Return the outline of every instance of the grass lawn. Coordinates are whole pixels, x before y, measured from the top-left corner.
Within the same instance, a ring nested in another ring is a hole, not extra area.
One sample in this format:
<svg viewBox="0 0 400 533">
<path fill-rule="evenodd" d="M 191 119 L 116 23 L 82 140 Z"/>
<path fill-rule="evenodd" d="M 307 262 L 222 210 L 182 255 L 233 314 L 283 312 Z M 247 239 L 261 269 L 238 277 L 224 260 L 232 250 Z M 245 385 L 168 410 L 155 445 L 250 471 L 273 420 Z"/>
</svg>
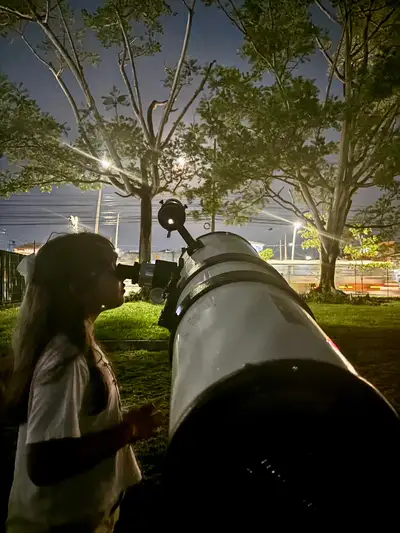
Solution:
<svg viewBox="0 0 400 533">
<path fill-rule="evenodd" d="M 13 308 L 6 309 L 0 310 L 0 354 L 2 353 L 2 349 L 6 349 L 9 344 L 11 340 L 12 332 L 18 313 L 18 309 Z"/>
<path fill-rule="evenodd" d="M 143 302 L 137 302 L 133 303 L 127 303 L 120 308 L 102 313 L 97 320 L 95 328 L 97 338 L 101 340 L 128 339 L 144 339 L 148 340 L 167 339 L 169 335 L 167 330 L 157 325 L 162 306 L 158 306 Z"/>
<path fill-rule="evenodd" d="M 323 328 L 337 343 L 345 355 L 366 379 L 373 382 L 400 411 L 400 302 L 378 306 L 332 305 L 311 304 L 317 320 Z M 150 401 L 157 404 L 167 418 L 169 401 L 170 369 L 167 352 L 124 351 L 109 354 L 117 374 L 124 406 L 139 405 Z M 125 509 L 122 513 L 120 533 L 127 532 L 140 525 L 148 525 L 154 509 L 158 509 L 157 490 L 167 439 L 167 421 L 157 436 L 137 446 L 136 451 L 144 473 L 144 483 L 134 490 L 126 500 Z M 96 333 L 99 339 L 166 339 L 169 333 L 156 325 L 161 307 L 143 303 L 129 303 L 119 309 L 103 313 L 96 323 Z M 0 343 L 6 344 L 10 338 L 17 311 L 12 309 L 0 311 Z M 165 514 L 155 511 L 158 515 L 165 518 Z"/>
<path fill-rule="evenodd" d="M 127 303 L 117 309 L 103 312 L 97 320 L 95 326 L 96 336 L 99 340 L 142 339 L 149 340 L 168 339 L 169 334 L 167 330 L 158 326 L 157 323 L 162 307 L 143 302 L 137 302 L 135 303 Z M 0 350 L 5 347 L 10 343 L 12 332 L 18 313 L 18 308 L 10 308 L 8 309 L 0 310 Z"/>
</svg>

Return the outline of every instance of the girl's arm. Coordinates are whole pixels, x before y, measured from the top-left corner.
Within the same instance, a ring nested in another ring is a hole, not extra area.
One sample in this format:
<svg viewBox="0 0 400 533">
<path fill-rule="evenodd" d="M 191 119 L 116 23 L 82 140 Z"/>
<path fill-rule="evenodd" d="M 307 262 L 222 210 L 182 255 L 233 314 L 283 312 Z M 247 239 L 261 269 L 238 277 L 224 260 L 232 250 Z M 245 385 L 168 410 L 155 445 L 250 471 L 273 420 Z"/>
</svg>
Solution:
<svg viewBox="0 0 400 533">
<path fill-rule="evenodd" d="M 82 473 L 90 469 L 114 454 L 121 448 L 134 440 L 133 425 L 127 422 L 122 423 L 98 432 L 93 432 L 77 438 L 61 438 L 29 444 L 27 448 L 27 468 L 30 479 L 37 486 L 53 485 L 65 479 Z"/>
<path fill-rule="evenodd" d="M 65 479 L 87 471 L 109 457 L 113 456 L 120 448 L 138 439 L 151 435 L 158 424 L 158 414 L 153 412 L 153 406 L 147 406 L 140 409 L 135 409 L 124 415 L 123 421 L 96 432 L 81 435 L 80 420 L 80 413 L 84 403 L 85 392 L 89 382 L 89 373 L 85 359 L 79 356 L 73 358 L 62 368 L 62 372 L 54 373 L 51 367 L 56 357 L 60 357 L 60 352 L 50 353 L 38 370 L 32 382 L 27 421 L 27 470 L 32 482 L 39 486 L 52 485 Z"/>
</svg>

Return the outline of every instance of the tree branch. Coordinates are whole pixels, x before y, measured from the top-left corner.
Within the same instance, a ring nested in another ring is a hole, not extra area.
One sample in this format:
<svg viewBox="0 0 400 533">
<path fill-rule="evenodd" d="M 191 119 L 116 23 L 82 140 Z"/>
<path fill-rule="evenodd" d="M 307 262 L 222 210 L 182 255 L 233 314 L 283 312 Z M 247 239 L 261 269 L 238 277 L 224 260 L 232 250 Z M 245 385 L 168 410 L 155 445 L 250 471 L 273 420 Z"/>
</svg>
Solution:
<svg viewBox="0 0 400 533">
<path fill-rule="evenodd" d="M 327 89 L 325 98 L 324 107 L 326 106 L 329 98 L 329 95 L 333 79 L 333 76 L 335 72 L 335 70 L 338 70 L 337 65 L 341 48 L 342 46 L 345 34 L 345 25 L 342 29 L 341 36 L 339 41 L 332 68 L 329 77 Z"/>
<path fill-rule="evenodd" d="M 287 109 L 289 110 L 290 106 L 286 96 L 286 93 L 281 77 L 274 66 L 261 51 L 255 43 L 251 38 L 243 22 L 240 18 L 240 14 L 238 10 L 234 4 L 232 0 L 229 1 L 240 23 L 231 15 L 221 1 L 217 0 L 218 5 L 228 18 L 239 30 L 245 37 L 258 55 L 265 63 L 269 70 L 274 73 L 276 80 Z"/>
<path fill-rule="evenodd" d="M 280 191 L 276 192 L 269 186 L 266 186 L 266 191 L 269 197 L 276 203 L 281 207 L 292 212 L 314 226 L 315 226 L 314 222 L 306 217 L 306 212 L 302 212 L 294 203 L 284 198 L 280 194 L 283 189 L 283 187 Z"/>
<path fill-rule="evenodd" d="M 126 72 L 124 63 L 126 58 L 126 50 L 124 46 L 124 50 L 122 54 L 122 59 L 118 53 L 119 58 L 118 59 L 121 75 L 123 79 L 128 92 L 132 108 L 134 114 L 139 120 L 139 110 L 136 103 L 131 85 Z M 146 130 L 147 132 L 147 127 Z"/>
<path fill-rule="evenodd" d="M 93 113 L 99 131 L 114 163 L 121 173 L 121 179 L 124 181 L 126 190 L 133 193 L 134 187 L 126 176 L 124 172 L 121 172 L 122 166 L 121 160 L 104 126 L 102 117 L 97 107 L 96 102 L 89 88 L 89 86 L 82 70 L 80 64 L 76 64 L 68 52 L 49 25 L 44 23 L 41 19 L 37 18 L 36 20 L 39 26 L 45 34 L 66 63 L 82 91 L 85 97 L 88 107 Z M 32 2 L 27 0 L 33 11 L 34 9 Z"/>
<path fill-rule="evenodd" d="M 46 9 L 45 20 L 44 18 L 45 23 L 47 23 L 49 19 L 50 12 L 51 2 L 50 0 L 46 0 Z"/>
<path fill-rule="evenodd" d="M 367 42 L 373 39 L 378 32 L 382 29 L 383 24 L 389 20 L 396 11 L 396 8 L 393 8 L 392 10 L 388 12 L 386 16 L 382 19 L 376 27 L 374 31 L 367 37 Z M 365 45 L 365 41 L 364 41 L 351 53 L 351 57 L 353 58 L 362 50 Z"/>
<path fill-rule="evenodd" d="M 205 74 L 199 86 L 193 95 L 175 121 L 169 133 L 166 138 L 161 147 L 162 149 L 166 147 L 170 141 L 178 126 L 184 117 L 186 113 L 197 97 L 202 91 L 208 79 L 211 72 L 212 68 L 216 61 L 212 61 L 206 70 Z"/>
<path fill-rule="evenodd" d="M 393 227 L 398 226 L 400 223 L 400 222 L 394 222 L 396 223 L 382 224 L 375 224 L 371 225 L 369 224 L 365 224 L 365 228 L 375 229 L 379 229 Z M 346 222 L 345 226 L 349 228 L 353 228 L 358 229 L 360 228 L 360 225 L 355 225 L 347 224 Z"/>
<path fill-rule="evenodd" d="M 319 50 L 320 50 L 333 70 L 337 78 L 343 83 L 345 82 L 345 78 L 344 78 L 343 74 L 341 74 L 339 70 L 325 48 L 324 48 L 323 44 L 320 39 L 319 36 L 316 36 L 315 39 L 318 45 Z"/>
<path fill-rule="evenodd" d="M 63 92 L 66 98 L 69 103 L 72 110 L 80 133 L 91 154 L 94 158 L 98 159 L 98 155 L 93 145 L 90 141 L 84 129 L 77 105 L 72 95 L 61 76 L 61 73 L 56 71 L 52 64 L 43 59 L 37 52 L 25 37 L 22 32 L 19 32 L 22 39 L 36 58 L 50 70 Z"/>
<path fill-rule="evenodd" d="M 228 18 L 237 28 L 241 33 L 246 34 L 248 34 L 247 33 L 243 25 L 241 27 L 239 24 L 237 20 L 229 13 L 224 5 L 221 1 L 222 0 L 217 0 L 217 2 L 220 8 Z M 241 20 L 240 23 L 242 24 Z"/>
<path fill-rule="evenodd" d="M 129 83 L 131 102 L 132 106 L 137 117 L 143 129 L 144 134 L 149 142 L 149 135 L 144 118 L 140 89 L 137 72 L 132 50 L 131 43 L 130 43 L 118 8 L 114 5 L 115 12 L 116 12 L 124 43 L 124 48 L 128 53 L 129 58 L 131 65 L 134 89 L 136 94 L 136 102 L 134 99 L 130 85 Z M 125 73 L 126 81 L 124 78 L 125 83 L 127 82 L 127 78 Z M 124 74 L 125 72 L 124 66 L 123 66 Z"/>
<path fill-rule="evenodd" d="M 75 62 L 76 65 L 79 71 L 81 76 L 83 76 L 83 71 L 77 51 L 69 28 L 63 12 L 59 0 L 57 0 L 57 5 L 62 22 L 71 48 Z M 45 18 L 45 22 L 47 25 L 47 21 Z"/>
<path fill-rule="evenodd" d="M 156 150 L 160 148 L 162 136 L 172 108 L 175 100 L 175 95 L 179 81 L 183 65 L 185 60 L 190 37 L 193 22 L 194 10 L 196 0 L 194 0 L 191 8 L 188 7 L 188 16 L 185 34 L 183 42 L 180 56 L 172 84 L 169 98 L 163 115 L 161 120 L 156 138 L 155 146 Z"/>
<path fill-rule="evenodd" d="M 304 183 L 300 183 L 300 189 L 304 199 L 309 208 L 310 208 L 315 226 L 320 234 L 324 233 L 325 229 L 319 215 L 318 209 L 314 201 L 308 188 Z"/>
<path fill-rule="evenodd" d="M 333 22 L 337 24 L 339 23 L 338 19 L 325 8 L 319 0 L 315 0 L 315 3 L 324 14 Z"/>
<path fill-rule="evenodd" d="M 154 141 L 155 137 L 153 119 L 153 111 L 158 107 L 166 105 L 168 102 L 168 100 L 163 101 L 153 100 L 150 104 L 147 111 L 147 120 L 149 133 L 152 140 Z"/>
<path fill-rule="evenodd" d="M 99 179 L 94 181 L 88 180 L 84 180 L 80 179 L 75 181 L 76 180 L 64 179 L 54 179 L 54 177 L 53 176 L 51 180 L 47 180 L 41 181 L 39 185 L 36 183 L 31 187 L 39 186 L 40 187 L 44 185 L 49 185 L 62 184 L 69 183 L 79 188 L 80 183 L 81 184 L 90 185 L 95 185 L 100 183 L 105 185 L 109 185 L 110 183 L 104 180 Z"/>
<path fill-rule="evenodd" d="M 370 166 L 373 159 L 377 151 L 385 140 L 391 128 L 400 108 L 400 102 L 395 102 L 387 111 L 384 115 L 380 123 L 376 128 L 372 136 L 372 138 L 367 140 L 366 145 L 361 156 L 355 161 L 354 165 L 357 166 L 361 164 L 361 168 L 354 174 L 354 180 L 357 181 Z M 374 147 L 368 156 L 368 152 L 370 149 L 372 145 Z"/>
<path fill-rule="evenodd" d="M 19 19 L 29 21 L 31 22 L 35 20 L 33 16 L 28 15 L 24 14 L 17 10 L 9 8 L 9 7 L 0 5 L 0 11 L 4 12 L 10 15 L 12 15 L 18 18 Z"/>
<path fill-rule="evenodd" d="M 131 193 L 126 194 L 122 194 L 117 192 L 114 193 L 120 197 L 125 198 L 132 197 L 135 195 Z"/>
</svg>

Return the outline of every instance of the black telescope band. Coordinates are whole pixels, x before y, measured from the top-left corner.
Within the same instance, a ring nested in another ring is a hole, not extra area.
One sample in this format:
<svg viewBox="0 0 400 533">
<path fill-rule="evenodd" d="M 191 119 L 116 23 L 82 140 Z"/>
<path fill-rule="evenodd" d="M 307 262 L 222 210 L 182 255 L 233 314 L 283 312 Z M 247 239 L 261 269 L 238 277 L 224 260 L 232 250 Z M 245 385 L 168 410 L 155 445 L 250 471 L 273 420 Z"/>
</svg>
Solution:
<svg viewBox="0 0 400 533">
<path fill-rule="evenodd" d="M 185 298 L 180 306 L 181 312 L 172 316 L 167 327 L 171 330 L 172 337 L 176 330 L 185 313 L 194 302 L 215 288 L 231 283 L 243 281 L 251 281 L 271 285 L 287 292 L 313 319 L 314 316 L 311 310 L 304 300 L 295 292 L 281 275 L 272 267 L 261 258 L 253 255 L 238 253 L 227 253 L 213 256 L 199 263 L 199 267 L 186 278 L 184 282 L 176 288 L 180 291 L 175 297 L 176 300 L 191 280 L 203 271 L 211 266 L 231 262 L 238 262 L 249 263 L 263 267 L 267 272 L 262 272 L 251 270 L 237 270 L 217 275 L 197 285 Z"/>
<path fill-rule="evenodd" d="M 210 257 L 202 262 L 197 264 L 200 266 L 187 277 L 183 283 L 178 286 L 180 293 L 181 293 L 191 280 L 200 273 L 211 266 L 226 262 L 245 262 L 254 264 L 260 266 L 272 274 L 279 283 L 279 287 L 288 292 L 306 311 L 314 320 L 315 318 L 311 310 L 304 300 L 300 297 L 296 291 L 294 291 L 286 281 L 274 268 L 259 257 L 252 255 L 241 253 L 226 253 Z"/>
<path fill-rule="evenodd" d="M 181 312 L 172 316 L 168 325 L 170 331 L 169 354 L 172 361 L 173 342 L 176 331 L 180 322 L 190 307 L 198 300 L 209 292 L 219 287 L 229 284 L 240 282 L 247 282 L 262 283 L 285 291 L 293 299 L 313 318 L 312 312 L 306 303 L 300 297 L 286 282 L 283 278 L 276 276 L 276 270 L 274 273 L 245 270 L 240 271 L 233 271 L 220 274 L 206 280 L 198 285 L 187 295 L 179 306 Z M 221 258 L 228 256 L 242 256 L 253 258 L 244 254 L 222 254 L 213 258 L 213 264 L 218 264 L 218 262 L 226 262 L 226 259 Z M 218 256 L 220 260 L 215 262 Z M 206 264 L 203 268 L 210 266 Z M 256 256 L 252 259 L 258 259 Z M 200 271 L 199 269 L 196 274 Z"/>
</svg>

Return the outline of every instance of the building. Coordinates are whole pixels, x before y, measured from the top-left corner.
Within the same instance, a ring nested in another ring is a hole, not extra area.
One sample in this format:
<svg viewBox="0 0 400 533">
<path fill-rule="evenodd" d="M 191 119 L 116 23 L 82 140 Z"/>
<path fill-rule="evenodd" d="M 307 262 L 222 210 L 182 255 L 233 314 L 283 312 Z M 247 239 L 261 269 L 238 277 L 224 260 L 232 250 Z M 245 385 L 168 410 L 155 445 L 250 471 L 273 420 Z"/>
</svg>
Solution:
<svg viewBox="0 0 400 533">
<path fill-rule="evenodd" d="M 30 255 L 37 252 L 43 244 L 34 242 L 32 243 L 27 243 L 23 245 L 14 247 L 13 252 L 22 255 Z"/>
</svg>

